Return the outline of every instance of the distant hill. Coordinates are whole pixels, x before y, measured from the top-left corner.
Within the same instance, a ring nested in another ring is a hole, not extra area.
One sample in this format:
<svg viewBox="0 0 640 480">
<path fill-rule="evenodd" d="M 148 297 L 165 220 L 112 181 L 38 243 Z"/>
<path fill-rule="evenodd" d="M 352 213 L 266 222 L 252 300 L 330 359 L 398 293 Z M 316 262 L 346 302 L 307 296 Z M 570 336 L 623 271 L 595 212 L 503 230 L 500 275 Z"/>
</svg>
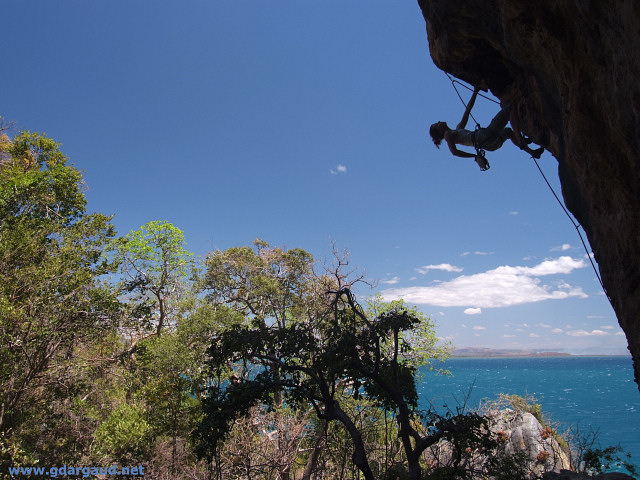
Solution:
<svg viewBox="0 0 640 480">
<path fill-rule="evenodd" d="M 452 357 L 567 357 L 572 355 L 566 353 L 547 351 L 527 350 L 505 349 L 496 349 L 477 347 L 467 347 L 463 348 L 454 348 L 452 351 Z"/>
</svg>

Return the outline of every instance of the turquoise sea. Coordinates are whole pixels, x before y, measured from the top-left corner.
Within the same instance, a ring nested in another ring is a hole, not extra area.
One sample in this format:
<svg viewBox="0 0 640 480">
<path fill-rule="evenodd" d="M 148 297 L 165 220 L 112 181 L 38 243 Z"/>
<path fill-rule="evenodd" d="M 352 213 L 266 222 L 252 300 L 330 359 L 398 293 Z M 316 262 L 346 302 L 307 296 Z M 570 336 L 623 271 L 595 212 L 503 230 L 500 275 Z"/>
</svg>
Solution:
<svg viewBox="0 0 640 480">
<path fill-rule="evenodd" d="M 581 430 L 588 430 L 589 426 L 599 430 L 600 447 L 621 444 L 623 450 L 632 454 L 632 462 L 640 467 L 640 393 L 634 381 L 631 357 L 612 357 L 498 358 L 454 358 L 446 361 L 443 366 L 452 373 L 451 377 L 425 373 L 419 388 L 421 408 L 426 408 L 430 405 L 439 410 L 445 404 L 452 409 L 464 403 L 467 396 L 472 407 L 496 398 L 501 393 L 535 396 L 545 415 L 560 426 L 560 431 L 579 424 Z"/>
</svg>

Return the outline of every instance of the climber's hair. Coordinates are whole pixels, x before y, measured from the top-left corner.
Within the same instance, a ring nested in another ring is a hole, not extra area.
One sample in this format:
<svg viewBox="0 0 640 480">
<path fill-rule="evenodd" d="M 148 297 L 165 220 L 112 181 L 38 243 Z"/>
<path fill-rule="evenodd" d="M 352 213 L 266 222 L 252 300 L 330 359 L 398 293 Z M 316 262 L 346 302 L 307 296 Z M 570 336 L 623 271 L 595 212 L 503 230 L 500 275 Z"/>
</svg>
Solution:
<svg viewBox="0 0 640 480">
<path fill-rule="evenodd" d="M 439 148 L 444 136 L 438 129 L 436 123 L 432 124 L 429 130 L 430 135 L 436 147 Z"/>
</svg>

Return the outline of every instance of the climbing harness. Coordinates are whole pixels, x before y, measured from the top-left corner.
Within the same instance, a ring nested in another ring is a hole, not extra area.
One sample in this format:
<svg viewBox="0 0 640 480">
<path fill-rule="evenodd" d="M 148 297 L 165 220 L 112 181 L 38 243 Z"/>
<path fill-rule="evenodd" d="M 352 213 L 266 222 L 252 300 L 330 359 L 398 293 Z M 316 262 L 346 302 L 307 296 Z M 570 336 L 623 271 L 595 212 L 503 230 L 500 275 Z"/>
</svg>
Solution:
<svg viewBox="0 0 640 480">
<path fill-rule="evenodd" d="M 477 123 L 473 138 L 474 147 L 477 153 L 474 159 L 480 168 L 481 172 L 490 169 L 490 165 L 486 158 L 485 154 L 485 150 L 479 147 L 476 141 L 476 135 L 481 126 Z"/>
</svg>

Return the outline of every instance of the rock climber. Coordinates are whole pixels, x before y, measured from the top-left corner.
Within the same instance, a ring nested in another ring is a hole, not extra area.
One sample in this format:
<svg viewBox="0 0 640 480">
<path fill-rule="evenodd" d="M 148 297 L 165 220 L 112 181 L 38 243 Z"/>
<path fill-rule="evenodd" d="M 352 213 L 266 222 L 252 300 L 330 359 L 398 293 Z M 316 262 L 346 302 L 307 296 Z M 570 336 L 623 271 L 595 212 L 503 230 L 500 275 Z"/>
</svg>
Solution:
<svg viewBox="0 0 640 480">
<path fill-rule="evenodd" d="M 468 120 L 480 88 L 475 86 L 472 96 L 467 105 L 462 119 L 455 129 L 451 129 L 446 122 L 439 122 L 432 124 L 429 131 L 434 144 L 439 148 L 443 139 L 446 141 L 452 154 L 462 158 L 474 158 L 482 170 L 489 169 L 488 163 L 479 150 L 495 151 L 501 147 L 508 138 L 517 146 L 535 158 L 539 158 L 544 150 L 543 146 L 533 151 L 528 145 L 532 141 L 522 136 L 519 120 L 516 110 L 507 105 L 502 108 L 486 128 L 479 128 L 474 131 L 465 129 Z M 457 145 L 475 147 L 479 153 L 469 153 L 457 148 Z M 509 120 L 513 129 L 506 126 Z"/>
</svg>

